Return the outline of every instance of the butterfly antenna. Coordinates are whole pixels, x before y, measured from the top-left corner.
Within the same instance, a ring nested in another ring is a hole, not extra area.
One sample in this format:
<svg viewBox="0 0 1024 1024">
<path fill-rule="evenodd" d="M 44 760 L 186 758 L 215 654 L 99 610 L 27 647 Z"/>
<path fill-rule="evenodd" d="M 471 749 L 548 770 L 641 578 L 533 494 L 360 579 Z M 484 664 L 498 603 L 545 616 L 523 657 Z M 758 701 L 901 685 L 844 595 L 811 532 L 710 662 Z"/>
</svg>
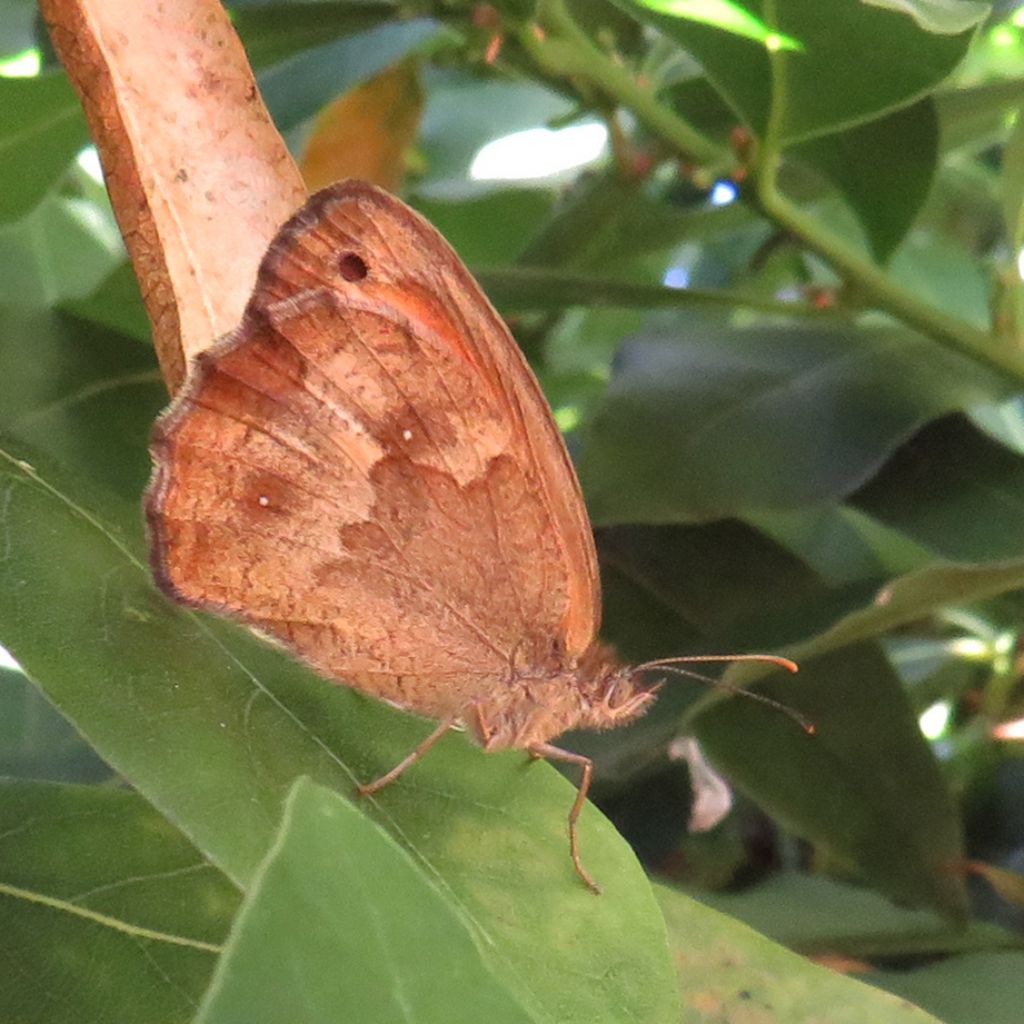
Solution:
<svg viewBox="0 0 1024 1024">
<path fill-rule="evenodd" d="M 775 664 L 795 673 L 799 670 L 795 662 L 785 658 L 767 655 L 738 655 L 736 656 L 693 656 L 659 659 L 636 666 L 636 671 L 662 670 L 680 676 L 699 680 L 738 696 L 746 697 L 776 709 L 789 717 L 799 725 L 806 734 L 814 735 L 816 731 L 814 724 L 801 713 L 793 708 L 765 695 L 709 677 L 697 672 L 680 667 L 680 663 L 738 661 L 759 661 Z"/>
</svg>

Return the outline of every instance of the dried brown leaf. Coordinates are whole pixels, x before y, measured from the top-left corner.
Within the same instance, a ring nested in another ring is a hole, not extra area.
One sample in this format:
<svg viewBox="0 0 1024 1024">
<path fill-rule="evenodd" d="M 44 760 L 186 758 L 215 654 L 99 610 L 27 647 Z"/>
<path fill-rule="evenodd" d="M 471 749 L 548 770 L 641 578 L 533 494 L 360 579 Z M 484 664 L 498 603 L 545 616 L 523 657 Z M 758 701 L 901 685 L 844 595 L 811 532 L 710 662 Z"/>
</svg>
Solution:
<svg viewBox="0 0 1024 1024">
<path fill-rule="evenodd" d="M 253 284 L 258 263 L 278 227 L 306 197 L 301 178 L 261 99 L 243 49 L 218 0 L 176 0 L 165 5 L 137 0 L 40 0 L 56 48 L 80 96 L 105 171 L 108 190 L 140 284 L 165 379 L 173 392 L 181 382 L 188 359 L 237 325 Z"/>
<path fill-rule="evenodd" d="M 396 64 L 334 100 L 318 116 L 301 162 L 302 173 L 309 189 L 314 191 L 336 180 L 349 177 L 367 180 L 393 191 L 400 186 L 406 167 L 407 154 L 415 140 L 423 107 L 423 98 L 416 61 L 410 59 Z"/>
</svg>

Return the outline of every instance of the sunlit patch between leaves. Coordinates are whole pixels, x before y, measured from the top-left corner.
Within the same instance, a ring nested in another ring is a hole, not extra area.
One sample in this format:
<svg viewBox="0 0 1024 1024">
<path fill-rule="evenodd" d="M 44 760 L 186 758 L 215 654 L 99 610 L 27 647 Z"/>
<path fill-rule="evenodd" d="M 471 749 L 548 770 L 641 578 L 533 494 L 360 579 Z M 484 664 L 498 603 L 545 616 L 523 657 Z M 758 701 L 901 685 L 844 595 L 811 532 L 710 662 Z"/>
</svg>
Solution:
<svg viewBox="0 0 1024 1024">
<path fill-rule="evenodd" d="M 473 161 L 470 170 L 470 178 L 480 181 L 519 180 L 541 179 L 580 167 L 595 161 L 603 155 L 608 141 L 608 132 L 603 124 L 590 122 L 557 129 L 535 128 L 513 133 L 491 141 L 480 149 Z"/>
<path fill-rule="evenodd" d="M 17 78 L 29 78 L 38 76 L 41 69 L 41 55 L 39 50 L 35 48 L 30 48 L 19 53 L 0 60 L 0 77 Z"/>
<path fill-rule="evenodd" d="M 19 672 L 23 672 L 22 667 L 6 648 L 0 646 L 0 670 L 10 670 Z"/>
<path fill-rule="evenodd" d="M 734 182 L 726 179 L 722 179 L 715 182 L 710 191 L 708 198 L 711 205 L 717 207 L 728 205 L 737 199 L 738 195 L 738 189 Z"/>
<path fill-rule="evenodd" d="M 945 699 L 934 703 L 921 713 L 918 720 L 921 733 L 929 740 L 939 740 L 947 731 L 951 720 L 952 708 L 951 703 Z"/>
<path fill-rule="evenodd" d="M 577 405 L 565 405 L 554 410 L 554 418 L 560 430 L 564 433 L 571 431 L 577 426 L 580 420 L 580 411 Z"/>
<path fill-rule="evenodd" d="M 76 158 L 76 162 L 83 171 L 98 184 L 104 184 L 104 176 L 98 153 L 95 146 L 89 145 L 79 152 Z"/>
</svg>

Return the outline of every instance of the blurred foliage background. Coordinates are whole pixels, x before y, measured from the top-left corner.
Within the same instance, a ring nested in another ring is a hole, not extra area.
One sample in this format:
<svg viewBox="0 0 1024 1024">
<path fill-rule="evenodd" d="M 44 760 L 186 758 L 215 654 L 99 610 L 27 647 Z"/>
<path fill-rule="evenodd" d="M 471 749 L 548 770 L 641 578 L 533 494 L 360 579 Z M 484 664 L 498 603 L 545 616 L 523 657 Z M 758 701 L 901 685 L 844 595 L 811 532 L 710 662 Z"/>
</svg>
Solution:
<svg viewBox="0 0 1024 1024">
<path fill-rule="evenodd" d="M 671 679 L 653 713 L 631 728 L 565 740 L 598 761 L 594 796 L 654 877 L 674 950 L 691 948 L 690 897 L 744 921 L 778 942 L 914 1000 L 948 1022 L 1017 1022 L 1024 993 L 1024 646 L 1024 283 L 1024 5 L 935 0 L 556 1 L 250 3 L 229 7 L 273 117 L 314 188 L 342 176 L 369 177 L 399 192 L 440 227 L 484 285 L 536 369 L 576 459 L 602 556 L 606 635 L 627 659 L 764 650 L 800 659 L 796 678 L 729 669 L 725 680 L 764 692 L 815 723 L 812 737 L 781 712 L 689 680 Z M 11 465 L 51 466 L 78 508 L 126 509 L 138 499 L 150 470 L 144 440 L 166 397 L 148 341 L 149 330 L 78 105 L 31 3 L 1 0 L 0 14 L 0 422 Z M 62 591 L 83 550 L 69 520 L 11 505 L 12 484 L 0 492 L 0 640 L 11 652 L 0 674 L 0 769 L 13 780 L 2 813 L 49 814 L 74 791 L 43 782 L 91 784 L 81 801 L 118 801 L 117 740 L 97 740 L 88 724 L 111 679 L 82 639 L 110 625 L 95 613 L 120 600 L 104 587 Z M 230 922 L 237 894 L 214 880 L 208 904 Z M 29 958 L 29 919 L 8 937 L 10 957 Z M 141 525 L 116 510 L 109 517 L 140 551 Z M 18 1020 L 62 1020 L 28 998 Z M 176 823 L 178 817 L 120 763 L 118 769 Z M 200 993 L 211 967 L 177 968 Z M 137 802 L 133 828 L 165 827 Z M 73 694 L 50 681 L 79 671 L 85 683 Z M 189 1001 L 149 1019 L 190 1019 Z M 159 740 L 132 752 L 160 763 Z"/>
</svg>

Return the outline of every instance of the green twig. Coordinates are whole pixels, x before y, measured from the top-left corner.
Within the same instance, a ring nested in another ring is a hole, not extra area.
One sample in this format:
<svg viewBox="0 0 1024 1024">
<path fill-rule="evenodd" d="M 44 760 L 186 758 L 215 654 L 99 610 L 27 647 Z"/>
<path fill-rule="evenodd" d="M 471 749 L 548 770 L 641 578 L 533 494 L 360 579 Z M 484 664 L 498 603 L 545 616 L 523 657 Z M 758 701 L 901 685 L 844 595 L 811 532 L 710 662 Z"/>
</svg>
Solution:
<svg viewBox="0 0 1024 1024">
<path fill-rule="evenodd" d="M 783 63 L 788 56 L 780 51 L 771 54 L 773 74 L 772 112 L 768 129 L 751 168 L 751 186 L 746 197 L 763 214 L 829 263 L 863 301 L 1008 379 L 1016 387 L 1024 386 L 1024 358 L 996 342 L 989 333 L 922 300 L 892 279 L 887 273 L 788 200 L 776 187 L 776 175 L 782 152 L 780 129 L 784 118 L 787 80 Z M 561 0 L 540 0 L 537 19 L 546 34 L 541 40 L 526 27 L 519 36 L 524 46 L 546 73 L 584 80 L 619 105 L 632 111 L 641 123 L 685 159 L 722 167 L 724 152 L 669 109 L 658 102 L 653 92 L 639 85 L 625 68 L 619 66 L 594 44 L 575 23 Z"/>
<path fill-rule="evenodd" d="M 581 78 L 620 105 L 630 110 L 653 133 L 670 145 L 680 155 L 695 162 L 720 166 L 729 164 L 729 154 L 658 102 L 654 92 L 639 85 L 628 70 L 608 58 L 573 21 L 560 0 L 541 0 L 538 9 L 538 22 L 546 34 L 539 39 L 528 25 L 519 31 L 520 42 L 540 67 L 548 73 L 561 77 Z"/>
</svg>

